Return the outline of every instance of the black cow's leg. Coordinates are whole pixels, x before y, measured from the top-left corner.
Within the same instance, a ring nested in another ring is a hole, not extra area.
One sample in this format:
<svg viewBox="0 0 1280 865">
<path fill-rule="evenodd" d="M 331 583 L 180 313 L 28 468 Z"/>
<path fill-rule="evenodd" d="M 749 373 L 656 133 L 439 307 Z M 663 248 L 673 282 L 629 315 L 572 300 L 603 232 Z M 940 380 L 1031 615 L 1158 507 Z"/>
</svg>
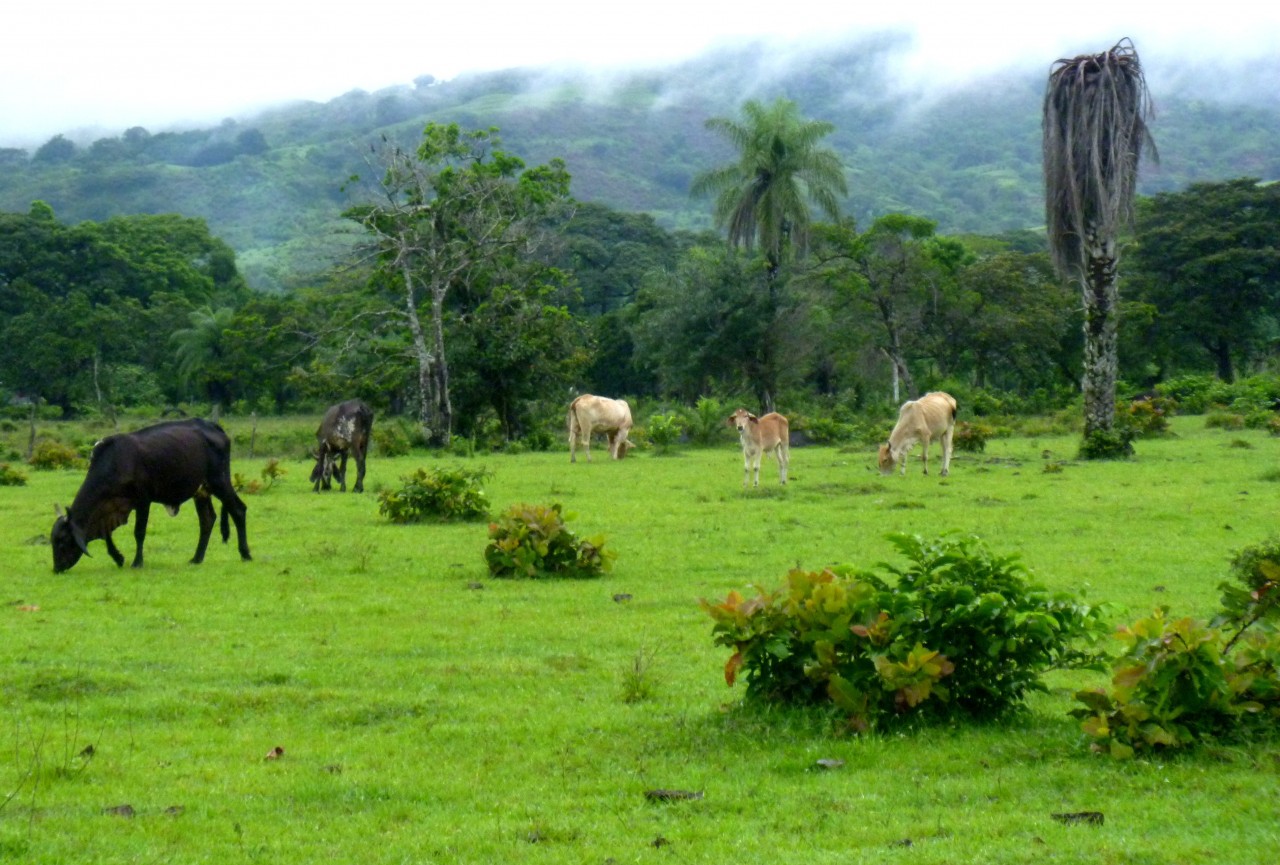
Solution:
<svg viewBox="0 0 1280 865">
<path fill-rule="evenodd" d="M 197 548 L 191 562 L 193 564 L 199 564 L 203 561 L 216 519 L 215 509 L 207 492 L 198 492 L 194 498 L 195 507 L 199 523 L 199 536 Z"/>
<path fill-rule="evenodd" d="M 365 447 L 361 446 L 355 450 L 354 456 L 357 469 L 357 476 L 354 488 L 354 492 L 363 493 L 363 482 L 365 475 Z"/>
<path fill-rule="evenodd" d="M 132 563 L 132 568 L 139 568 L 143 566 L 143 548 L 149 517 L 150 502 L 144 502 L 136 507 L 136 518 L 134 532 L 136 547 L 135 556 Z"/>
<path fill-rule="evenodd" d="M 123 567 L 124 561 L 124 557 L 114 543 L 110 534 L 106 534 L 105 540 L 108 552 L 111 557 L 118 567 Z"/>
<path fill-rule="evenodd" d="M 339 463 L 336 472 L 339 481 L 339 485 L 340 492 L 346 492 L 346 480 L 345 482 L 348 455 L 348 451 L 345 450 L 340 453 Z"/>
<path fill-rule="evenodd" d="M 210 491 L 222 501 L 224 518 L 229 514 L 236 527 L 238 540 L 238 547 L 242 560 L 248 561 L 252 559 L 247 541 L 246 520 L 247 507 L 237 494 L 229 482 L 219 484 Z"/>
</svg>

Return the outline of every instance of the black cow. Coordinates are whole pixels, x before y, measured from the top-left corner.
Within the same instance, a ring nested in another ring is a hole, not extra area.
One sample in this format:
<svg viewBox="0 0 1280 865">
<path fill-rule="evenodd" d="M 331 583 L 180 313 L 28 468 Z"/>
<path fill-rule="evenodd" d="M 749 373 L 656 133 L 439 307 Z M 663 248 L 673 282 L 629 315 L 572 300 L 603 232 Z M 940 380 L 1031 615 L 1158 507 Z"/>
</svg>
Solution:
<svg viewBox="0 0 1280 865">
<path fill-rule="evenodd" d="M 325 413 L 317 431 L 318 448 L 315 454 L 316 464 L 310 476 L 315 491 L 331 489 L 331 477 L 337 476 L 341 491 L 346 492 L 346 471 L 348 452 L 356 459 L 357 475 L 353 490 L 358 493 L 363 492 L 367 453 L 372 431 L 373 413 L 370 407 L 358 398 L 329 407 Z"/>
<path fill-rule="evenodd" d="M 174 516 L 182 503 L 194 498 L 200 529 L 199 542 L 192 563 L 202 563 L 216 519 L 211 495 L 222 501 L 221 532 L 224 543 L 229 539 L 228 513 L 236 524 L 241 558 L 251 560 L 246 537 L 246 506 L 232 487 L 230 467 L 230 439 L 218 424 L 197 418 L 162 423 L 133 432 L 106 437 L 93 446 L 87 476 L 66 514 L 55 506 L 58 515 L 50 536 L 55 572 L 67 571 L 87 552 L 88 542 L 104 538 L 109 554 L 119 567 L 125 559 L 112 541 L 111 532 L 128 521 L 130 510 L 138 512 L 134 529 L 136 551 L 132 567 L 143 566 L 143 548 L 151 503 L 160 503 Z"/>
</svg>

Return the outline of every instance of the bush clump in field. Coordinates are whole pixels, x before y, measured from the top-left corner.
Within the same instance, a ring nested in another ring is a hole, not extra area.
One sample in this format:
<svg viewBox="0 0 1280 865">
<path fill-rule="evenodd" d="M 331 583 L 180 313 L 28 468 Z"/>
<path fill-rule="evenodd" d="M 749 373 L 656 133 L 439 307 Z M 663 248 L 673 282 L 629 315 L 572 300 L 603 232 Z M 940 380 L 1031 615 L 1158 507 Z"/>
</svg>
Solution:
<svg viewBox="0 0 1280 865">
<path fill-rule="evenodd" d="M 735 591 L 722 603 L 701 602 L 713 621 L 714 642 L 735 650 L 724 670 L 729 685 L 745 670 L 748 698 L 770 703 L 819 704 L 830 702 L 847 715 L 853 730 L 874 729 L 902 717 L 944 720 L 959 717 L 992 718 L 1021 705 L 1028 691 L 1045 690 L 1040 677 L 1050 669 L 1098 664 L 1099 658 L 1090 648 L 1102 630 L 1101 612 L 1066 593 L 1050 593 L 1029 581 L 1026 569 L 1012 556 L 995 556 L 977 537 L 942 537 L 931 541 L 895 533 L 888 539 L 909 562 L 902 568 L 883 563 L 868 571 L 842 565 L 815 572 L 793 569 L 784 588 L 745 597 Z"/>
<path fill-rule="evenodd" d="M 961 421 L 955 425 L 953 436 L 953 445 L 956 450 L 964 452 L 984 452 L 988 441 L 996 434 L 996 428 L 985 423 Z"/>
<path fill-rule="evenodd" d="M 645 430 L 647 439 L 654 447 L 655 455 L 665 455 L 671 453 L 684 431 L 684 420 L 678 414 L 656 415 L 651 416 Z"/>
<path fill-rule="evenodd" d="M 580 540 L 565 524 L 573 516 L 563 514 L 559 503 L 548 506 L 523 504 L 512 506 L 489 529 L 490 542 L 485 549 L 484 556 L 490 572 L 494 577 L 520 577 L 539 578 L 548 577 L 591 578 L 601 576 L 609 571 L 616 556 L 614 550 L 604 550 L 605 538 L 600 535 Z"/>
<path fill-rule="evenodd" d="M 399 490 L 385 490 L 379 493 L 380 500 L 379 513 L 396 523 L 475 521 L 489 518 L 489 503 L 482 483 L 492 474 L 484 469 L 419 469 L 401 478 L 403 485 Z"/>
<path fill-rule="evenodd" d="M 1081 719 L 1084 732 L 1093 739 L 1092 749 L 1124 760 L 1138 753 L 1184 748 L 1215 740 L 1238 740 L 1257 735 L 1274 735 L 1280 711 L 1280 539 L 1240 550 L 1231 563 L 1231 579 L 1220 584 L 1222 610 L 1209 622 L 1188 617 L 1171 619 L 1166 606 L 1118 632 L 1126 651 L 1114 661 L 1110 692 L 1101 688 L 1077 692 L 1076 699 L 1085 706 L 1070 713 Z"/>
<path fill-rule="evenodd" d="M 27 479 L 26 475 L 6 462 L 0 464 L 0 486 L 23 486 L 27 483 Z"/>
<path fill-rule="evenodd" d="M 73 468 L 81 464 L 80 454 L 73 448 L 60 442 L 49 439 L 45 439 L 38 442 L 28 462 L 37 470 L 52 470 Z"/>
<path fill-rule="evenodd" d="M 1167 434 L 1170 428 L 1169 417 L 1175 413 L 1172 400 L 1162 397 L 1139 399 L 1126 403 L 1122 402 L 1117 404 L 1116 421 L 1125 429 L 1132 432 L 1135 437 L 1157 437 Z"/>
</svg>

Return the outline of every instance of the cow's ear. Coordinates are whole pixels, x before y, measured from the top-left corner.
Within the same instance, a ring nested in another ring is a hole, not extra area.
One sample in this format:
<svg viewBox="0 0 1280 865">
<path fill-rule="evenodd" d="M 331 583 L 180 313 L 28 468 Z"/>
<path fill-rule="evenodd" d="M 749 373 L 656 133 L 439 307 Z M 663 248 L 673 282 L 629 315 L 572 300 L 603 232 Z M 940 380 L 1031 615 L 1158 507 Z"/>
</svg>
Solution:
<svg viewBox="0 0 1280 865">
<path fill-rule="evenodd" d="M 759 420 L 758 417 L 752 414 L 753 415 L 748 415 L 749 421 L 752 423 L 758 424 Z"/>
</svg>

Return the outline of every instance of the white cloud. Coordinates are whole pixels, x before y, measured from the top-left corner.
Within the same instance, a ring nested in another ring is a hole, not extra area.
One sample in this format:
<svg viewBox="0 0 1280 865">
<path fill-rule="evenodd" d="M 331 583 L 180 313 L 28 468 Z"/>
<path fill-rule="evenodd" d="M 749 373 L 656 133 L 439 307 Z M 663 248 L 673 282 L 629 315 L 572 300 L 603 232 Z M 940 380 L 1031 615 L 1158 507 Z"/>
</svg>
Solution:
<svg viewBox="0 0 1280 865">
<path fill-rule="evenodd" d="M 1228 57 L 1280 55 L 1280 8 L 1228 0 L 1207 6 L 1147 2 L 1070 4 L 1068 15 L 1061 4 L 1007 2 L 832 3 L 828 0 L 682 0 L 593 2 L 556 0 L 462 4 L 423 0 L 371 3 L 340 0 L 17 0 L 6 8 L 0 39 L 0 146 L 39 144 L 54 133 L 96 128 L 110 135 L 135 124 L 153 128 L 209 123 L 267 105 L 298 99 L 325 100 L 355 88 L 374 90 L 430 74 L 443 79 L 471 70 L 567 64 L 596 67 L 667 63 L 727 41 L 760 37 L 789 42 L 830 39 L 891 28 L 913 31 L 916 51 L 904 60 L 903 74 L 933 80 L 991 71 L 1016 63 L 1048 65 L 1057 57 L 1102 50 L 1124 35 L 1132 37 L 1149 69 L 1214 63 Z"/>
</svg>

